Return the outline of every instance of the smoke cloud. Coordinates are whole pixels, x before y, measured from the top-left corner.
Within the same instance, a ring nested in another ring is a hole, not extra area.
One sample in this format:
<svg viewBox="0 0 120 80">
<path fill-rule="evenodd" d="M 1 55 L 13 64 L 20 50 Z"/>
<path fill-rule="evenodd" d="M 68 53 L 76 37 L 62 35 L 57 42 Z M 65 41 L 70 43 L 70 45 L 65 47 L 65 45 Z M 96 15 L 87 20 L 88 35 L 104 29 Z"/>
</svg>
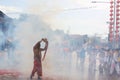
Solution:
<svg viewBox="0 0 120 80">
<path fill-rule="evenodd" d="M 65 77 L 69 77 L 70 78 L 76 75 L 77 69 L 75 68 L 76 66 L 76 54 L 74 51 L 72 55 L 72 50 L 71 50 L 68 52 L 66 52 L 62 49 L 64 49 L 63 43 L 64 45 L 64 38 L 67 38 L 67 34 L 66 34 L 62 31 L 58 30 L 54 31 L 51 29 L 51 25 L 53 16 L 54 16 L 60 12 L 61 12 L 61 5 L 59 4 L 60 0 L 56 1 L 57 0 L 52 1 L 44 0 L 39 1 L 35 0 L 33 4 L 29 4 L 30 6 L 28 11 L 31 13 L 37 14 L 38 15 L 25 14 L 21 14 L 20 18 L 15 20 L 14 21 L 14 25 L 16 26 L 14 32 L 14 36 L 13 40 L 15 45 L 14 53 L 12 50 L 11 53 L 11 57 L 10 59 L 6 59 L 6 61 L 10 60 L 9 62 L 12 62 L 10 68 L 18 70 L 22 73 L 28 76 L 30 75 L 33 67 L 33 60 L 34 62 L 33 55 L 33 47 L 35 43 L 43 38 L 47 38 L 49 42 L 49 45 L 45 61 L 41 62 L 43 63 L 43 71 L 45 76 L 52 76 L 54 79 L 56 75 L 57 76 L 62 76 L 64 80 L 66 80 Z M 46 4 L 42 4 L 41 2 L 42 1 Z M 7 65 L 6 63 L 5 67 L 8 68 Z M 75 79 L 75 76 L 73 80 L 75 80 L 77 77 Z M 53 11 L 53 12 L 51 11 L 52 9 Z M 13 58 L 13 61 L 10 61 L 12 60 Z"/>
</svg>

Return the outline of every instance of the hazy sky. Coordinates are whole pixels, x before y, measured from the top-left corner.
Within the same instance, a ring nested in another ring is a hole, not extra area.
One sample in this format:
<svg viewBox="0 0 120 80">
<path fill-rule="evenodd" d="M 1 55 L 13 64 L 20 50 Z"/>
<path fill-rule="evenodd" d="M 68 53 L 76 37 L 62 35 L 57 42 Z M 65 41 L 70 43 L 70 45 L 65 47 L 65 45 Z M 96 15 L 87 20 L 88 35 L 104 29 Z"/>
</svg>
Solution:
<svg viewBox="0 0 120 80">
<path fill-rule="evenodd" d="M 87 34 L 92 35 L 96 33 L 99 34 L 107 34 L 108 32 L 108 27 L 109 25 L 105 22 L 109 21 L 109 3 L 91 3 L 92 0 L 0 0 L 0 9 L 6 13 L 8 14 L 9 13 L 20 12 L 38 14 L 42 17 L 42 19 L 54 29 L 63 29 L 66 33 L 68 29 L 70 33 L 71 34 Z M 108 0 L 94 0 L 97 1 L 110 1 Z"/>
</svg>

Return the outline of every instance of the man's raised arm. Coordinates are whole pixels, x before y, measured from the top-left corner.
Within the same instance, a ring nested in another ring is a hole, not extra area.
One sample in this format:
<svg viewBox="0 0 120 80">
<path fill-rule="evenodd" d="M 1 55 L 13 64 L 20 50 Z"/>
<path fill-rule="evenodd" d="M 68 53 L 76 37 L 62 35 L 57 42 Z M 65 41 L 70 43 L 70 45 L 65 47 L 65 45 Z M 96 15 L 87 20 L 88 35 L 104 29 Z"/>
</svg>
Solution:
<svg viewBox="0 0 120 80">
<path fill-rule="evenodd" d="M 45 58 L 48 46 L 48 42 L 46 38 L 44 42 L 46 42 L 45 51 L 44 55 L 42 59 L 42 62 Z"/>
</svg>

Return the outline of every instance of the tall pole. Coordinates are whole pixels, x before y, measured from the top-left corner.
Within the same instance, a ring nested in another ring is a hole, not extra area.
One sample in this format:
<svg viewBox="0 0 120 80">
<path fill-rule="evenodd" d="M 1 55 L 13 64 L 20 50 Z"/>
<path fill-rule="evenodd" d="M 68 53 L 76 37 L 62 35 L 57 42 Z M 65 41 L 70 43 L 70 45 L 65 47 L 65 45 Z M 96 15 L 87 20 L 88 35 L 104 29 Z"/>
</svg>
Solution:
<svg viewBox="0 0 120 80">
<path fill-rule="evenodd" d="M 114 0 L 114 19 L 113 24 L 114 22 L 113 29 L 113 48 L 117 47 L 114 45 L 116 44 L 115 39 L 115 33 L 116 21 L 116 0 Z"/>
<path fill-rule="evenodd" d="M 109 31 L 109 38 L 110 44 L 113 46 L 111 46 L 113 49 L 114 45 L 114 40 L 115 28 L 114 29 L 115 23 L 115 0 L 114 1 L 112 0 L 110 2 L 110 18 Z"/>
<path fill-rule="evenodd" d="M 116 29 L 115 34 L 116 32 L 115 38 L 116 42 L 115 40 L 117 49 L 119 46 L 119 34 L 120 36 L 119 32 L 119 27 L 120 29 L 119 25 L 120 26 L 119 18 L 120 14 L 119 13 L 120 9 L 119 11 L 120 4 L 119 6 L 120 0 L 117 0 L 116 5 L 116 28 L 115 26 Z"/>
</svg>

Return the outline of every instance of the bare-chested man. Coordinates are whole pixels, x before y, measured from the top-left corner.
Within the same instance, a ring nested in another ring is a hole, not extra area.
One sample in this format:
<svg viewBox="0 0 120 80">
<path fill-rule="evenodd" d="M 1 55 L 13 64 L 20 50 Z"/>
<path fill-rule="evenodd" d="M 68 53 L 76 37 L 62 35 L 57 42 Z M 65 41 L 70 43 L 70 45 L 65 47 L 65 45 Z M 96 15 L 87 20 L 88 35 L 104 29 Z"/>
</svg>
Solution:
<svg viewBox="0 0 120 80">
<path fill-rule="evenodd" d="M 37 72 L 38 78 L 39 79 L 41 79 L 42 75 L 42 64 L 41 59 L 44 60 L 46 53 L 48 45 L 48 42 L 46 38 L 45 38 L 41 40 L 36 43 L 33 48 L 34 56 L 34 66 L 30 77 L 32 80 L 33 75 L 34 77 L 35 72 Z M 40 44 L 42 41 L 45 42 L 45 47 L 43 48 L 41 48 L 41 44 Z M 43 57 L 42 59 L 42 55 L 41 52 L 44 51 L 45 51 L 45 53 Z"/>
</svg>

